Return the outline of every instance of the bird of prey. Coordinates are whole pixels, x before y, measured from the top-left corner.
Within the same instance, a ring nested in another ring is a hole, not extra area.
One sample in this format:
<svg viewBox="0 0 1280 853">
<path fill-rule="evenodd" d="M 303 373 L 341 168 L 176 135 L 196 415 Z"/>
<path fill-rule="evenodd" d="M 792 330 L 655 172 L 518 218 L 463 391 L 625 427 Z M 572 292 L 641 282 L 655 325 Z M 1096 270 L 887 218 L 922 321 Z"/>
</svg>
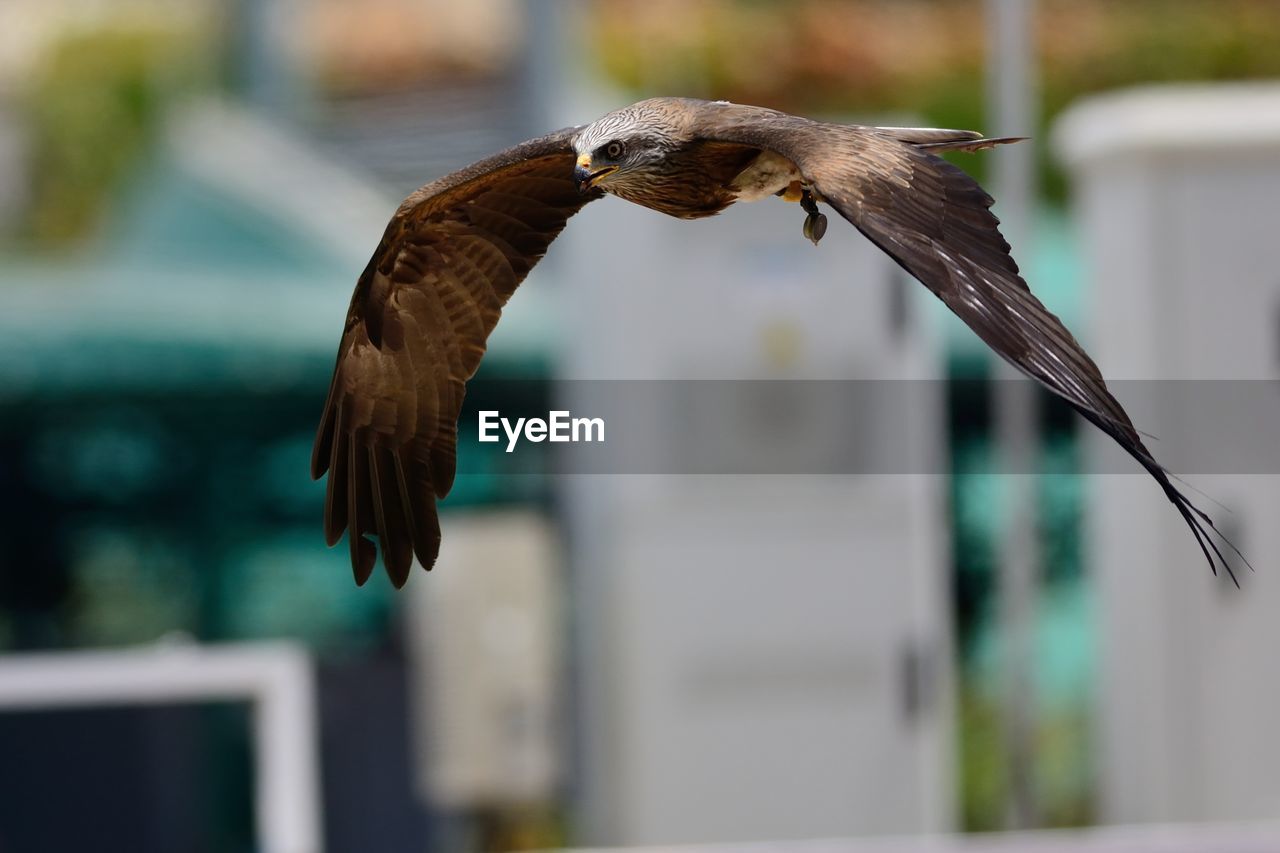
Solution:
<svg viewBox="0 0 1280 853">
<path fill-rule="evenodd" d="M 1020 140 L 957 130 L 860 126 L 820 122 L 765 108 L 684 98 L 655 98 L 616 110 L 592 123 L 529 140 L 422 187 L 401 203 L 358 281 L 349 309 L 310 464 L 314 479 L 329 472 L 324 508 L 324 537 L 333 546 L 347 531 L 356 584 L 367 582 L 376 564 L 378 539 L 387 573 L 396 588 L 406 583 L 414 557 L 427 570 L 434 565 L 442 538 L 436 508 L 454 482 L 457 427 L 467 380 L 475 373 L 505 303 L 573 215 L 606 193 L 672 216 L 691 220 L 716 214 L 735 203 L 777 196 L 800 204 L 806 214 L 802 233 L 816 244 L 828 225 L 818 206 L 825 203 L 934 293 L 1001 357 L 1066 401 L 1137 460 L 1182 515 L 1215 574 L 1219 564 L 1235 578 L 1214 537 L 1221 538 L 1208 515 L 1193 505 L 1149 452 L 1126 412 L 1109 391 L 1097 366 L 1055 315 L 1046 309 L 1023 281 L 990 209 L 993 200 L 967 173 L 936 155 L 945 151 L 973 151 Z"/>
</svg>

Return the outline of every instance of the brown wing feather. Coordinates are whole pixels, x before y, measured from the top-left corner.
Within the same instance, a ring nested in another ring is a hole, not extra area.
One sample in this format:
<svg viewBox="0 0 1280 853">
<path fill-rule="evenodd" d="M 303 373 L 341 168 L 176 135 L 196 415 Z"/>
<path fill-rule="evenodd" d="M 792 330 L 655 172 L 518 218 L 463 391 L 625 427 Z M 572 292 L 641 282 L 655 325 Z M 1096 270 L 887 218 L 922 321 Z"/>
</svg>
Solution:
<svg viewBox="0 0 1280 853">
<path fill-rule="evenodd" d="M 944 149 L 972 150 L 1017 139 L 986 140 L 966 139 L 951 143 L 897 138 L 887 129 L 825 124 L 754 107 L 708 105 L 703 137 L 756 145 L 788 157 L 825 201 L 928 288 L 1004 359 L 1067 401 L 1132 455 L 1156 480 L 1187 523 L 1215 573 L 1219 563 L 1234 580 L 1235 576 L 1209 532 L 1217 533 L 1212 520 L 1189 501 L 1147 449 L 1124 409 L 1109 391 L 1098 367 L 1064 326 L 1029 290 L 989 209 L 993 200 L 967 173 L 928 151 Z"/>
<path fill-rule="evenodd" d="M 600 193 L 579 194 L 572 180 L 574 157 L 570 143 L 574 128 L 524 143 L 421 188 L 401 204 L 356 286 L 312 454 L 312 477 L 329 474 L 324 513 L 325 539 L 333 546 L 347 531 L 355 580 L 363 585 L 376 565 L 376 549 L 367 536 L 377 536 L 388 575 L 397 588 L 406 582 L 414 555 L 427 570 L 435 563 L 441 541 L 436 502 L 450 491 L 456 470 L 456 432 L 467 380 L 475 373 L 504 304 L 574 213 Z"/>
</svg>

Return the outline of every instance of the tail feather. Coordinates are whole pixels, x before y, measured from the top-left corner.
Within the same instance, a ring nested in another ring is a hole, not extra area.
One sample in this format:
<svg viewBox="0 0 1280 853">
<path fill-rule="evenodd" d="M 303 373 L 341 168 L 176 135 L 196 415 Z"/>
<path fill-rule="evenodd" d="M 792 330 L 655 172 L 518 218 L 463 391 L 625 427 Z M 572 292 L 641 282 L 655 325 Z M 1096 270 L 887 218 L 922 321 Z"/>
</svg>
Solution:
<svg viewBox="0 0 1280 853">
<path fill-rule="evenodd" d="M 931 128 L 903 127 L 875 127 L 874 130 L 903 142 L 916 145 L 921 145 L 962 142 L 979 140 L 984 136 L 981 132 L 966 130 Z"/>
<path fill-rule="evenodd" d="M 1001 145 L 1017 143 L 1028 139 L 1030 137 L 999 137 L 995 138 L 981 138 L 970 140 L 960 140 L 920 143 L 916 146 L 932 153 L 947 151 L 955 151 L 974 152 Z"/>
<path fill-rule="evenodd" d="M 933 128 L 877 127 L 873 130 L 930 152 L 959 151 L 974 152 L 1001 145 L 1025 141 L 1029 137 L 1007 137 L 985 138 L 982 133 L 976 131 Z"/>
</svg>

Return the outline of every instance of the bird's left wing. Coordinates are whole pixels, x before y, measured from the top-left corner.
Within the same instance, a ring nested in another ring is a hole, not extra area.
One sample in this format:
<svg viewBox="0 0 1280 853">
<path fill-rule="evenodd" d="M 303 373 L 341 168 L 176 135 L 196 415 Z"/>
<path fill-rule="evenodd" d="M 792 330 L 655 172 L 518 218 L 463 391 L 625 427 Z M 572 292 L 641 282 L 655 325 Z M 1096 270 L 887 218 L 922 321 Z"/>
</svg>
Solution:
<svg viewBox="0 0 1280 853">
<path fill-rule="evenodd" d="M 893 129 L 826 124 L 759 108 L 725 105 L 706 111 L 700 135 L 710 141 L 729 141 L 769 149 L 791 160 L 820 197 L 935 294 L 1002 358 L 1064 399 L 1117 442 L 1151 474 L 1187 522 L 1215 572 L 1219 563 L 1235 578 L 1210 534 L 1214 523 L 1179 491 L 1146 447 L 1120 403 L 1111 394 L 1097 366 L 1061 322 L 1029 291 L 990 210 L 993 200 L 967 173 L 927 150 L 931 148 L 975 150 L 985 146 L 980 139 L 963 139 L 941 144 L 896 137 Z"/>
<path fill-rule="evenodd" d="M 428 570 L 436 559 L 441 538 L 435 503 L 450 490 L 455 474 L 456 432 L 466 381 L 475 373 L 504 304 L 575 212 L 601 192 L 580 193 L 573 181 L 572 128 L 523 143 L 419 189 L 399 207 L 356 286 L 310 463 L 314 479 L 328 473 L 324 515 L 325 538 L 332 546 L 347 530 L 355 580 L 362 585 L 373 571 L 377 551 L 365 534 L 379 538 L 384 564 L 395 587 L 405 584 L 414 554 Z"/>
</svg>

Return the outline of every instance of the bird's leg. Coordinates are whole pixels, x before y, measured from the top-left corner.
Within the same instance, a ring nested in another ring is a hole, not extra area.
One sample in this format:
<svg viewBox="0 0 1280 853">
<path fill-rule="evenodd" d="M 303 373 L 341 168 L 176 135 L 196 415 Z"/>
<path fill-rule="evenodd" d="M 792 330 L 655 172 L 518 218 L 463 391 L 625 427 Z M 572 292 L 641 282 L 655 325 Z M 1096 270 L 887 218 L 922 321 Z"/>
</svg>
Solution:
<svg viewBox="0 0 1280 853">
<path fill-rule="evenodd" d="M 802 192 L 799 202 L 803 210 L 810 215 L 815 215 L 819 214 L 816 202 L 810 190 L 806 188 L 802 190 Z"/>
<path fill-rule="evenodd" d="M 800 200 L 800 205 L 807 215 L 803 227 L 803 235 L 816 246 L 825 233 L 827 226 L 827 219 L 819 210 L 812 193 L 808 188 L 804 188 Z"/>
<path fill-rule="evenodd" d="M 803 196 L 805 191 L 800 180 L 793 180 L 784 188 L 779 191 L 775 194 L 785 201 L 791 203 L 799 202 Z"/>
</svg>

